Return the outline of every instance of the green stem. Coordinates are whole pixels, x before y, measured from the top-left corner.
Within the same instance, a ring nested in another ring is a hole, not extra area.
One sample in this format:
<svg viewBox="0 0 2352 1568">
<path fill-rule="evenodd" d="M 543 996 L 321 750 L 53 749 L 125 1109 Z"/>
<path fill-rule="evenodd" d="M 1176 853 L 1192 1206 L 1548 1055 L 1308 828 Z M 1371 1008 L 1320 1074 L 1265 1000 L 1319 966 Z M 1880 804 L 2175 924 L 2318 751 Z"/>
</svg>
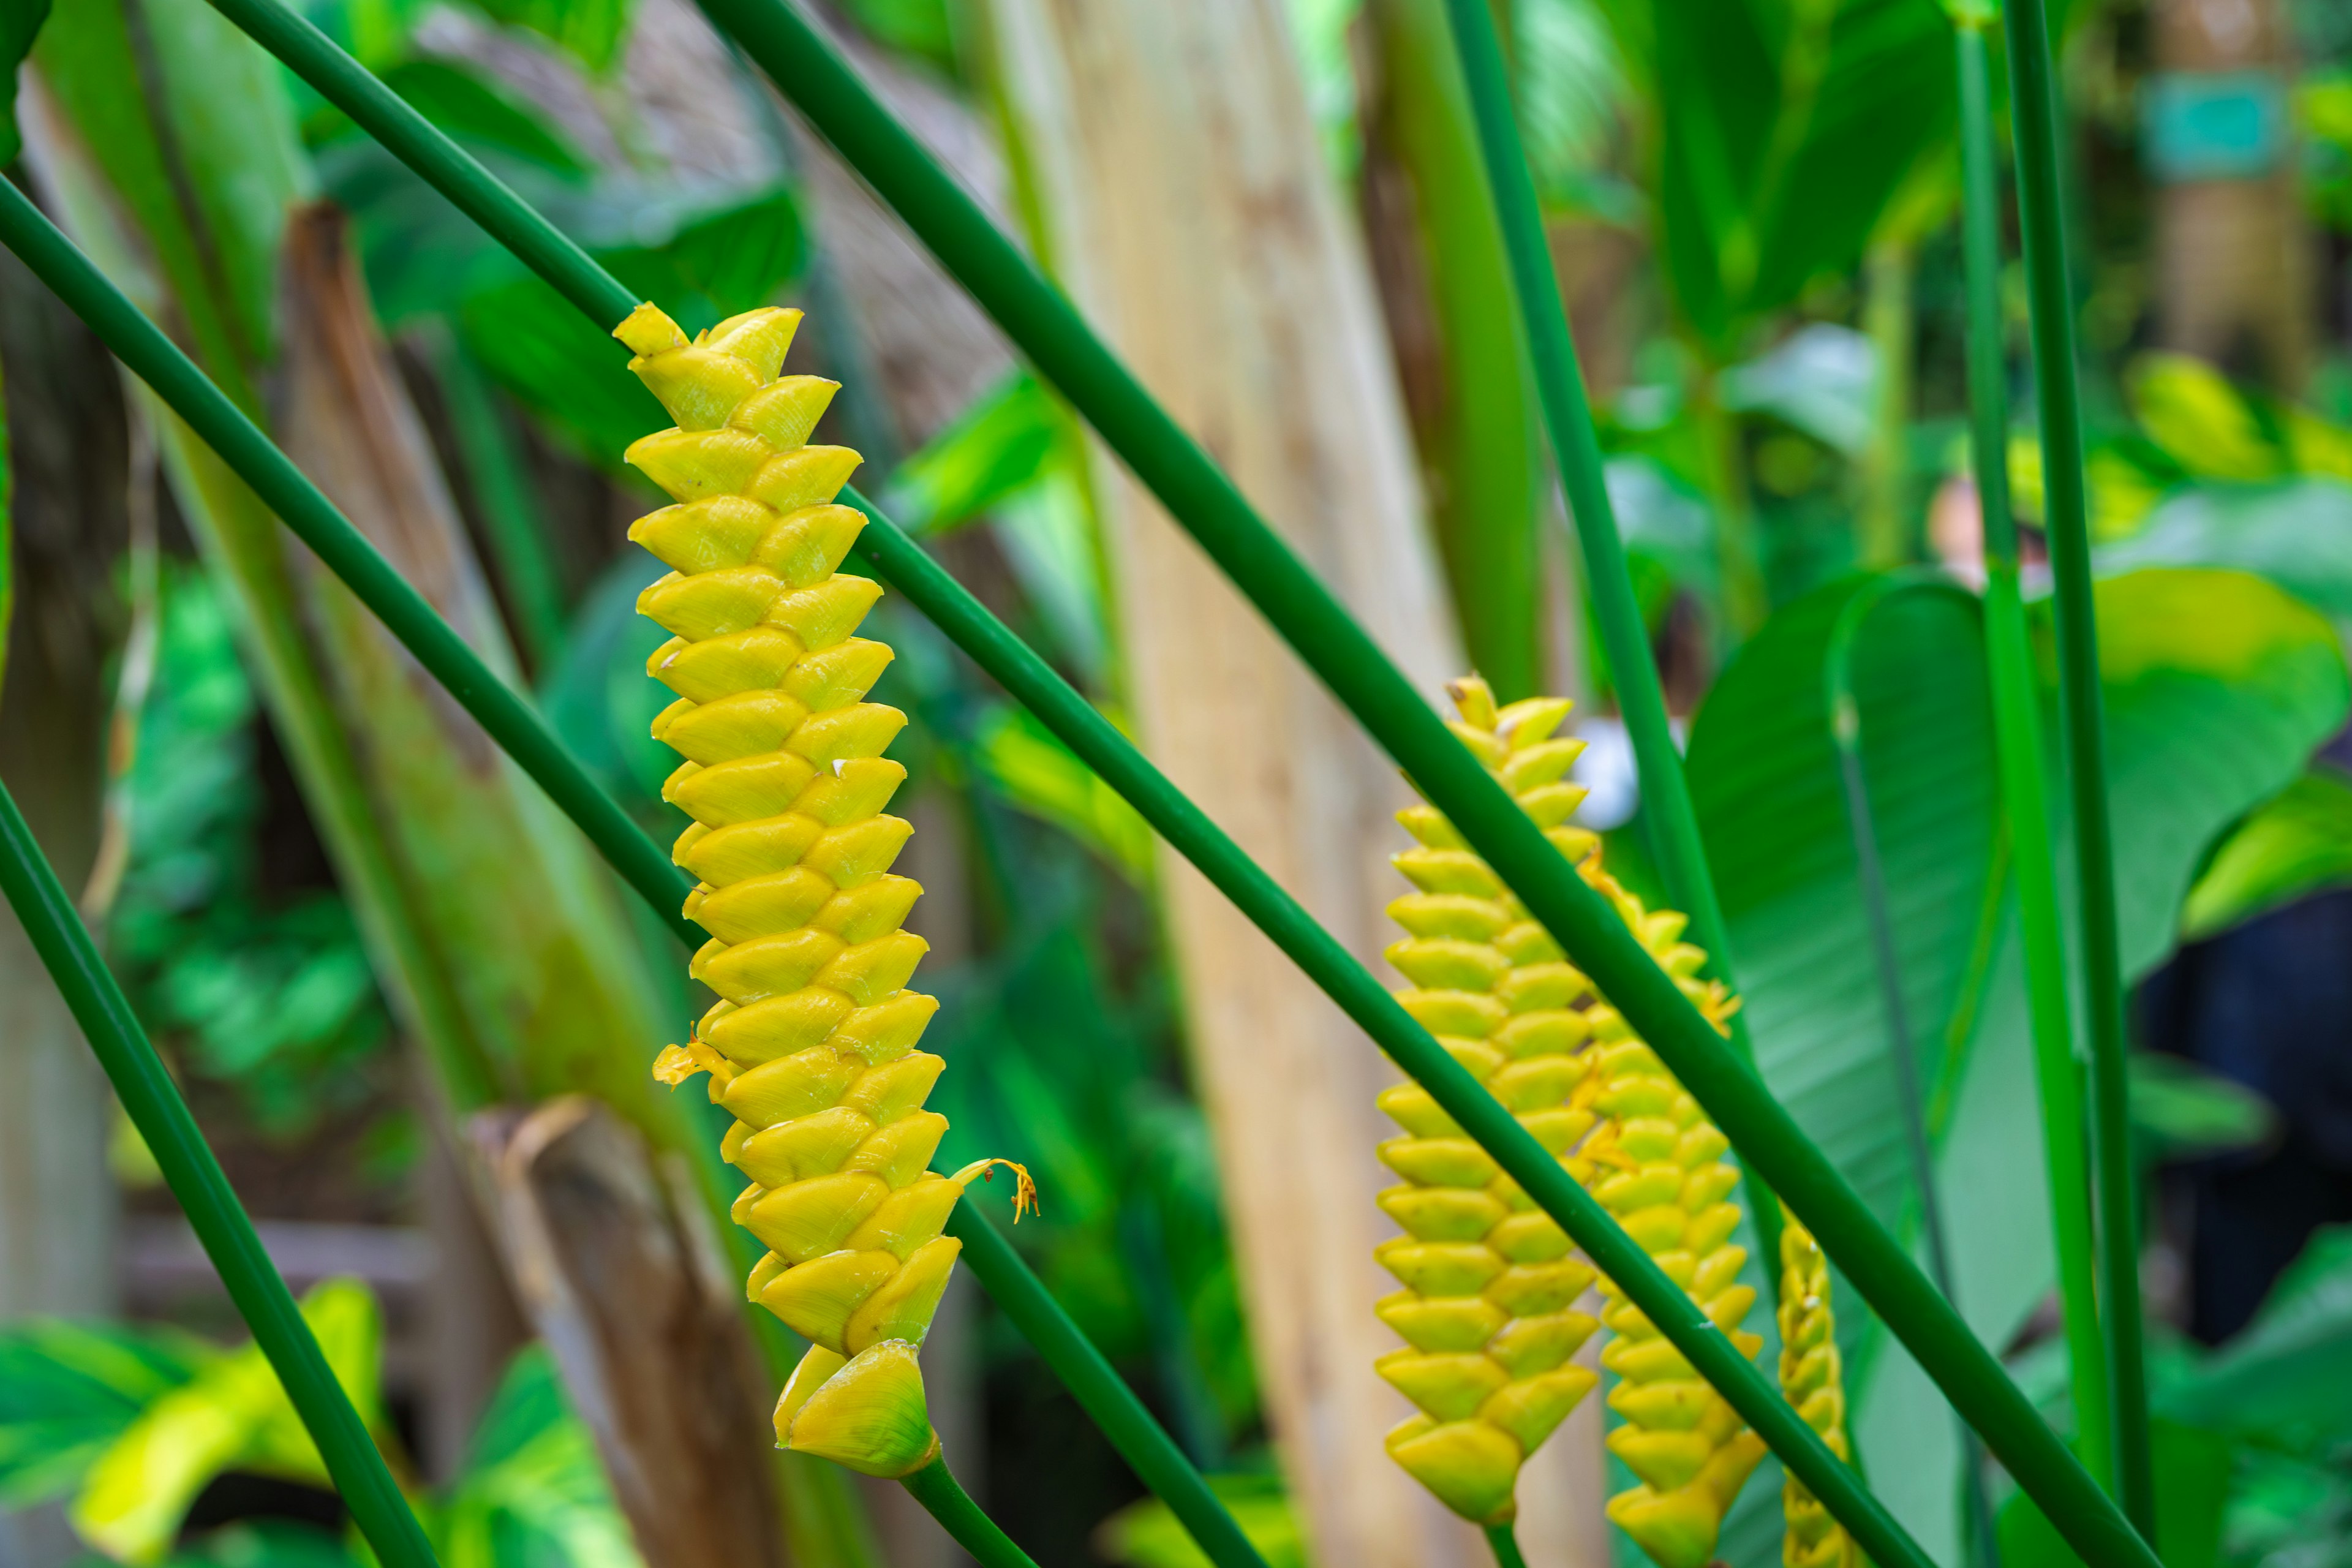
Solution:
<svg viewBox="0 0 2352 1568">
<path fill-rule="evenodd" d="M 2056 86 L 2043 0 L 2011 0 L 2002 12 L 2008 44 L 2022 233 L 2033 340 L 2060 671 L 2060 693 L 2073 804 L 2091 1086 L 2091 1151 L 2095 1163 L 2101 1294 L 2108 1363 L 2116 1480 L 2124 1512 L 2145 1539 L 2154 1539 L 2154 1498 L 2138 1262 L 2137 1179 L 2128 1132 L 2126 1074 L 2126 1040 L 2087 517 L 2083 434 L 2063 205 Z"/>
<path fill-rule="evenodd" d="M 1527 1568 L 1526 1561 L 1517 1543 L 1514 1527 L 1508 1523 L 1486 1526 L 1484 1532 L 1493 1552 L 1497 1568 Z"/>
<path fill-rule="evenodd" d="M 186 1106 L 5 785 L 0 785 L 0 887 L 105 1071 L 130 1118 L 151 1150 L 226 1289 L 318 1447 L 330 1477 L 379 1560 L 390 1568 L 435 1568 L 433 1550 L 357 1411 L 341 1386 Z"/>
<path fill-rule="evenodd" d="M 1264 1559 L 1163 1426 L 1151 1417 L 1104 1356 L 1062 1310 L 1003 1236 L 967 1198 L 953 1209 L 945 1230 L 963 1242 L 962 1257 L 998 1309 L 1013 1321 L 1082 1406 L 1094 1413 L 1097 1426 L 1151 1492 L 1162 1499 L 1217 1568 L 1267 1568 Z"/>
<path fill-rule="evenodd" d="M 1896 567 L 1915 558 L 1915 548 L 1908 523 L 1908 448 L 1916 335 L 1913 294 L 1915 256 L 1908 240 L 1883 240 L 1869 247 L 1864 262 L 1864 321 L 1878 367 L 1872 434 L 1865 462 L 1859 553 L 1865 567 Z"/>
<path fill-rule="evenodd" d="M 1002 1531 L 960 1486 L 941 1456 L 900 1479 L 900 1484 L 935 1518 L 950 1537 L 983 1568 L 1037 1568 L 1033 1560 Z"/>
<path fill-rule="evenodd" d="M 1401 672 L 1016 249 L 801 17 L 769 0 L 705 0 L 705 7 L 780 84 L 1065 392 L 1325 683 L 1531 910 L 1810 1227 L 1830 1255 L 2087 1563 L 2152 1568 L 2156 1559 L 1856 1194 L 1658 966 L 1609 904 L 1566 863 L 1515 801 L 1457 742 Z M 1394 1056 L 1569 1231 L 1885 1566 L 1920 1561 L 1916 1545 L 1758 1373 L 1537 1142 L 1320 929 L 1306 922 L 1394 1016 Z M 481 222 L 532 230 L 526 258 L 593 318 L 626 291 L 435 129 L 299 19 L 260 40 Z M 375 90 L 372 100 L 347 79 L 353 71 Z M 268 0 L 221 0 L 237 8 Z"/>
<path fill-rule="evenodd" d="M 485 532 L 517 634 L 534 671 L 543 670 L 562 639 L 566 616 L 544 515 L 499 402 L 463 342 L 451 340 L 437 357 L 453 435 L 482 518 Z"/>
<path fill-rule="evenodd" d="M 2080 1452 L 2089 1472 L 2113 1488 L 2111 1414 L 2095 1288 L 2090 1180 L 2079 1068 L 2075 1059 L 2044 777 L 2039 690 L 2021 602 L 2018 538 L 2008 489 L 2005 329 L 2000 288 L 2000 213 L 1988 43 L 1981 22 L 1961 21 L 1955 32 L 1959 91 L 1969 366 L 1975 473 L 1984 537 L 1986 634 L 2002 801 L 2018 881 L 2019 916 L 2048 1175 L 2060 1300 Z"/>
<path fill-rule="evenodd" d="M 1453 37 L 1467 80 L 1489 195 L 1500 224 L 1547 425 L 1574 524 L 1610 679 L 1635 758 L 1646 817 L 1668 893 L 1689 917 L 1714 975 L 1737 991 L 1729 942 L 1640 606 L 1633 589 L 1588 395 L 1543 227 L 1538 201 L 1512 111 L 1507 68 L 1487 0 L 1448 0 Z M 1743 1173 L 1748 1205 L 1764 1258 L 1780 1257 L 1780 1205 L 1750 1164 Z M 1745 1016 L 1733 1015 L 1734 1050 L 1754 1070 L 1754 1053 Z M 1777 1299 L 1779 1269 L 1766 1268 Z"/>
</svg>

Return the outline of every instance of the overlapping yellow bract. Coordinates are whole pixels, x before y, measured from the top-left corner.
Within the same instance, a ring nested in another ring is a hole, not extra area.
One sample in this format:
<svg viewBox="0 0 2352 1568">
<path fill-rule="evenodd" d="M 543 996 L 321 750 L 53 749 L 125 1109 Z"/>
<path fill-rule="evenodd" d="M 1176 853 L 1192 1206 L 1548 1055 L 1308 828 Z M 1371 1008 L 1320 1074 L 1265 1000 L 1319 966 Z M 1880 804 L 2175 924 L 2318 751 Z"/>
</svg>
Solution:
<svg viewBox="0 0 2352 1568">
<path fill-rule="evenodd" d="M 1411 935 L 1388 955 L 1412 984 L 1398 999 L 1579 1178 L 1747 1354 L 1761 1342 L 1740 1329 L 1755 1293 L 1737 1281 L 1746 1253 L 1729 1240 L 1738 1218 L 1726 1141 L 1648 1049 L 1434 808 L 1420 805 L 1399 816 L 1420 844 L 1394 859 L 1418 890 L 1390 906 Z M 1398 1084 L 1380 1100 L 1406 1134 L 1381 1145 L 1381 1157 L 1405 1180 L 1380 1200 L 1406 1232 L 1376 1254 L 1404 1286 L 1378 1310 L 1408 1343 L 1376 1364 L 1422 1411 L 1389 1435 L 1390 1453 L 1457 1512 L 1485 1524 L 1509 1521 L 1517 1469 L 1596 1380 L 1568 1360 L 1596 1325 L 1573 1304 L 1595 1277 L 1560 1231 L 1416 1085 Z M 1612 1500 L 1609 1515 L 1664 1568 L 1701 1568 L 1711 1557 L 1722 1518 L 1762 1453 L 1761 1443 L 1642 1315 L 1602 1279 L 1611 1341 L 1601 1359 L 1620 1381 L 1609 1402 L 1625 1420 L 1609 1442 L 1642 1483 Z M 1451 726 L 1718 1028 L 1737 1005 L 1719 984 L 1699 978 L 1704 952 L 1680 941 L 1685 917 L 1649 910 L 1602 868 L 1597 837 L 1567 822 L 1585 792 L 1562 779 L 1582 744 L 1553 735 L 1571 705 L 1538 698 L 1500 708 L 1475 677 L 1453 688 L 1461 716 Z"/>
<path fill-rule="evenodd" d="M 833 500 L 859 461 L 855 451 L 806 443 L 837 384 L 778 372 L 802 313 L 769 308 L 730 319 L 691 342 L 649 304 L 614 331 L 635 354 L 630 366 L 678 422 L 632 445 L 625 457 L 677 501 L 633 524 L 629 537 L 674 569 L 640 595 L 638 609 L 673 634 L 647 667 L 678 696 L 655 721 L 652 733 L 685 757 L 662 795 L 695 819 L 677 842 L 673 858 L 699 879 L 684 912 L 711 933 L 689 972 L 720 995 L 687 1045 L 662 1052 L 655 1073 L 671 1084 L 708 1070 L 712 1099 L 736 1116 L 721 1152 L 751 1179 L 731 1215 L 771 1249 L 749 1278 L 748 1293 L 814 1344 L 776 1411 L 779 1440 L 878 1475 L 906 1474 L 935 1452 L 914 1357 L 961 1247 L 940 1230 L 977 1164 L 950 1178 L 928 1170 L 948 1122 L 923 1103 L 944 1064 L 915 1047 L 938 1004 L 907 986 L 927 944 L 901 926 L 922 889 L 890 870 L 910 825 L 883 812 L 906 770 L 881 755 L 907 721 L 898 710 L 863 700 L 894 656 L 887 645 L 853 635 L 882 590 L 872 581 L 836 571 L 865 520 Z"/>
<path fill-rule="evenodd" d="M 1782 1342 L 1780 1377 L 1784 1395 L 1840 1459 L 1849 1458 L 1840 1352 L 1837 1348 L 1827 1261 L 1814 1237 L 1784 1206 L 1780 1250 L 1782 1269 L 1779 1321 Z M 1783 1548 L 1784 1568 L 1867 1568 L 1858 1546 L 1793 1473 L 1784 1479 L 1783 1504 L 1787 1524 Z"/>
</svg>

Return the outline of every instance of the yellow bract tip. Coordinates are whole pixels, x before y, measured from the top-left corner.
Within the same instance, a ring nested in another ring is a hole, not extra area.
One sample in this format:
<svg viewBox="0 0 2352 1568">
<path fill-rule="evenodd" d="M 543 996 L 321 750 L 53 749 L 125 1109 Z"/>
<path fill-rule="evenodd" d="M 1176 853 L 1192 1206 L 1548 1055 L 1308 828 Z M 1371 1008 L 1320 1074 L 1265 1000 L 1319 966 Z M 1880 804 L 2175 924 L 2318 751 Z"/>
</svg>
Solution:
<svg viewBox="0 0 2352 1568">
<path fill-rule="evenodd" d="M 612 335 L 623 342 L 637 358 L 648 357 L 670 349 L 686 346 L 688 341 L 681 329 L 665 313 L 648 301 L 638 305 L 613 331 Z"/>
</svg>

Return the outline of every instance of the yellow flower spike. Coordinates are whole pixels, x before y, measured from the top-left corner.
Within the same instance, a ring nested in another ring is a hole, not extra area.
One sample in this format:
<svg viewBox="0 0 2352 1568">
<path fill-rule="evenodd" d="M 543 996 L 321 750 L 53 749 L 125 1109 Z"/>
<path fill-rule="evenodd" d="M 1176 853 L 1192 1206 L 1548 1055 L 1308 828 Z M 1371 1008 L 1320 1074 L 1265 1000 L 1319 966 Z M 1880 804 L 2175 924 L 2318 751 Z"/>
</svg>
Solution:
<svg viewBox="0 0 2352 1568">
<path fill-rule="evenodd" d="M 944 1063 L 916 1048 L 938 1003 L 908 987 L 927 946 L 902 925 L 922 889 L 889 869 L 911 828 L 883 811 L 907 773 L 880 755 L 907 721 L 902 712 L 865 699 L 893 657 L 887 645 L 854 636 L 881 588 L 839 570 L 864 517 L 834 499 L 860 460 L 855 451 L 806 444 L 835 384 L 779 374 L 801 312 L 770 308 L 736 316 L 691 341 L 655 306 L 642 305 L 614 333 L 632 350 L 631 367 L 677 422 L 631 445 L 626 457 L 677 501 L 632 525 L 629 536 L 673 570 L 641 595 L 637 608 L 672 635 L 646 668 L 677 695 L 652 730 L 684 759 L 662 794 L 693 818 L 672 858 L 699 879 L 684 910 L 712 935 L 689 969 L 720 995 L 688 1044 L 662 1051 L 654 1076 L 673 1086 L 708 1071 L 711 1099 L 736 1116 L 720 1152 L 752 1180 L 730 1213 L 772 1249 L 750 1275 L 746 1292 L 813 1342 L 775 1410 L 779 1443 L 878 1476 L 903 1477 L 937 1457 L 916 1356 L 961 1246 L 940 1232 L 965 1184 L 1002 1162 L 983 1162 L 947 1178 L 927 1170 L 947 1122 L 922 1106 Z M 1034 1205 L 1034 1185 L 1016 1164 L 1016 1214 Z"/>
<path fill-rule="evenodd" d="M 1841 1459 L 1849 1458 L 1841 1361 L 1837 1347 L 1827 1262 L 1816 1240 L 1784 1206 L 1781 1242 L 1782 1285 L 1779 1321 L 1782 1340 L 1780 1374 L 1784 1395 Z M 1783 1551 L 1784 1568 L 1866 1568 L 1866 1561 L 1849 1535 L 1795 1476 L 1784 1479 L 1783 1503 L 1786 1524 Z"/>
<path fill-rule="evenodd" d="M 1397 996 L 1598 1199 L 1748 1355 L 1761 1341 L 1739 1330 L 1754 1297 L 1737 1279 L 1746 1253 L 1728 1240 L 1738 1219 L 1726 1142 L 1645 1046 L 1433 808 L 1420 805 L 1398 816 L 1419 844 L 1393 859 L 1417 890 L 1389 908 L 1410 935 L 1387 953 L 1412 986 Z M 1571 1305 L 1592 1278 L 1564 1236 L 1416 1086 L 1397 1085 L 1379 1103 L 1405 1133 L 1380 1146 L 1381 1159 L 1406 1181 L 1380 1200 L 1407 1233 L 1375 1252 L 1405 1288 L 1380 1303 L 1378 1313 L 1409 1342 L 1375 1364 L 1423 1413 L 1389 1435 L 1390 1453 L 1454 1510 L 1485 1525 L 1509 1521 L 1517 1469 L 1597 1380 L 1568 1360 L 1596 1326 Z M 1620 1381 L 1609 1402 L 1625 1420 L 1609 1444 L 1642 1483 L 1611 1501 L 1608 1514 L 1663 1568 L 1701 1568 L 1712 1558 L 1720 1524 L 1764 1447 L 1654 1327 L 1605 1279 L 1602 1320 L 1616 1335 L 1601 1358 Z M 1685 918 L 1649 910 L 1602 868 L 1597 836 L 1567 823 L 1585 792 L 1563 779 L 1582 743 L 1554 736 L 1570 704 L 1540 697 L 1502 707 L 1475 676 L 1451 688 L 1459 715 L 1451 727 L 1719 1028 L 1738 1005 L 1719 984 L 1695 979 L 1706 955 L 1680 940 Z"/>
</svg>

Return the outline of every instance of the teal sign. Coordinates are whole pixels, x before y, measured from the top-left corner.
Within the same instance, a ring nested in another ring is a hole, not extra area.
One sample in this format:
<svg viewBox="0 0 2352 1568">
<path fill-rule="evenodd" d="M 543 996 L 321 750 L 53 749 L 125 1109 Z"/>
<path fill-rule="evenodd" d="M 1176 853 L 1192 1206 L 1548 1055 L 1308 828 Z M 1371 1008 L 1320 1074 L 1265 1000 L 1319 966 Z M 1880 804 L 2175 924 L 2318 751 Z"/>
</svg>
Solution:
<svg viewBox="0 0 2352 1568">
<path fill-rule="evenodd" d="M 2166 182 L 2254 178 L 2277 167 L 2285 144 L 2288 122 L 2284 85 L 2277 74 L 2263 69 L 2221 73 L 2168 72 L 2149 78 L 2142 89 L 2143 144 L 2150 173 Z"/>
</svg>

